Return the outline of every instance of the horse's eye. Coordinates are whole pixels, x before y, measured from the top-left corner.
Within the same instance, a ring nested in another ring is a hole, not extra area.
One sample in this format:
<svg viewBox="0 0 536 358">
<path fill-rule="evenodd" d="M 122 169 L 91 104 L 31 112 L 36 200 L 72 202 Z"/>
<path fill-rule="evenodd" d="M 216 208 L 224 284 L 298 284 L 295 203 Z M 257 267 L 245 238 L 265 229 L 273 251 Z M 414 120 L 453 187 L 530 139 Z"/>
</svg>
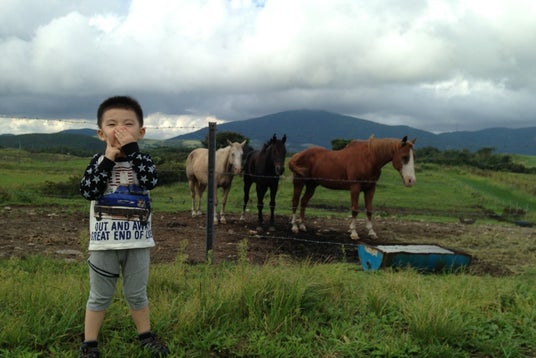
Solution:
<svg viewBox="0 0 536 358">
<path fill-rule="evenodd" d="M 409 156 L 403 156 L 402 159 L 403 164 L 407 164 L 409 161 Z"/>
</svg>

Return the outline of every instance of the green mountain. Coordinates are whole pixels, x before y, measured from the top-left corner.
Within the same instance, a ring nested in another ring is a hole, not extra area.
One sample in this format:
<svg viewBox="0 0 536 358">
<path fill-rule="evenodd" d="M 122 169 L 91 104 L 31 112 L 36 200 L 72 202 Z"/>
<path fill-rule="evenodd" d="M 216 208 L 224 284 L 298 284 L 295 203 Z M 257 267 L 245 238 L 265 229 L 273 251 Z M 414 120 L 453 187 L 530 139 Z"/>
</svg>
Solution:
<svg viewBox="0 0 536 358">
<path fill-rule="evenodd" d="M 306 110 L 292 110 L 241 121 L 228 122 L 217 126 L 216 130 L 237 132 L 251 139 L 251 144 L 254 148 L 259 147 L 275 133 L 279 136 L 287 134 L 287 147 L 290 152 L 297 152 L 311 145 L 318 145 L 330 148 L 332 139 L 366 139 L 371 135 L 380 138 L 384 137 L 401 138 L 406 135 L 411 139 L 417 138 L 417 148 L 434 147 L 440 150 L 454 149 L 476 151 L 482 148 L 495 148 L 497 153 L 504 153 L 536 155 L 536 127 L 518 129 L 500 128 L 494 128 L 471 132 L 457 132 L 436 134 L 406 126 L 391 126 L 357 118 L 324 111 Z M 208 128 L 199 130 L 167 140 L 176 143 L 182 140 L 201 140 L 205 138 Z"/>
<path fill-rule="evenodd" d="M 218 125 L 215 130 L 237 132 L 250 139 L 250 145 L 254 148 L 258 148 L 275 133 L 279 136 L 287 134 L 287 148 L 290 153 L 299 151 L 311 145 L 317 145 L 330 148 L 332 139 L 366 139 L 372 135 L 378 138 L 401 138 L 407 135 L 410 139 L 417 138 L 417 148 L 432 147 L 442 150 L 448 149 L 477 151 L 482 148 L 494 148 L 497 153 L 502 153 L 536 155 L 536 127 L 518 129 L 494 128 L 471 132 L 455 132 L 436 134 L 407 126 L 393 126 L 381 124 L 371 121 L 324 111 L 312 110 L 292 110 L 240 121 L 234 121 Z M 0 147 L 11 147 L 32 150 L 59 149 L 63 152 L 75 152 L 94 153 L 103 150 L 103 143 L 96 138 L 94 129 L 83 129 L 79 130 L 71 130 L 50 134 L 0 135 Z M 146 139 L 142 143 L 142 147 L 148 148 L 161 146 L 180 147 L 190 147 L 206 137 L 208 128 L 204 128 L 163 141 Z"/>
</svg>

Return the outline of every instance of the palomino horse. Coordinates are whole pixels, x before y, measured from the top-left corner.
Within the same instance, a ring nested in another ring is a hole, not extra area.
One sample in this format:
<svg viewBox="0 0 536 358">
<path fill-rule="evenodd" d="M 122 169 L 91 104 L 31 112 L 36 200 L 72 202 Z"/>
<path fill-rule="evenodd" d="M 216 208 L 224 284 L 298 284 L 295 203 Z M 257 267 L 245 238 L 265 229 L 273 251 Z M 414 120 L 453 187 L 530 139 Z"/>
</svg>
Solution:
<svg viewBox="0 0 536 358">
<path fill-rule="evenodd" d="M 279 140 L 275 133 L 272 138 L 266 142 L 261 150 L 256 150 L 252 151 L 247 154 L 243 172 L 244 188 L 244 200 L 242 214 L 240 218 L 241 221 L 245 220 L 244 216 L 249 197 L 250 188 L 253 183 L 256 183 L 257 204 L 258 212 L 258 220 L 257 231 L 262 231 L 263 219 L 262 211 L 263 209 L 263 199 L 268 189 L 270 189 L 270 223 L 269 230 L 274 232 L 274 212 L 276 203 L 275 199 L 278 188 L 279 178 L 284 172 L 284 163 L 286 155 L 286 149 L 285 145 L 286 139 L 286 134 Z"/>
<path fill-rule="evenodd" d="M 381 174 L 381 170 L 388 162 L 392 162 L 393 166 L 400 174 L 405 186 L 410 187 L 415 183 L 414 156 L 413 147 L 416 140 L 407 141 L 407 136 L 402 139 L 376 139 L 371 136 L 368 141 L 353 140 L 344 149 L 333 151 L 318 147 L 311 147 L 292 156 L 289 162 L 289 167 L 293 174 L 293 181 L 294 189 L 292 203 L 292 231 L 296 234 L 299 230 L 306 231 L 304 216 L 307 205 L 318 185 L 331 189 L 340 190 L 349 190 L 351 194 L 352 219 L 350 224 L 351 238 L 355 240 L 359 239 L 356 229 L 356 218 L 358 211 L 358 203 L 360 192 L 364 193 L 367 220 L 366 227 L 371 238 L 378 238 L 372 227 L 372 204 L 377 182 Z M 296 219 L 296 212 L 302 190 L 305 185 L 305 193 L 301 199 L 300 218 Z"/>
<path fill-rule="evenodd" d="M 224 212 L 229 191 L 235 174 L 240 174 L 243 151 L 246 140 L 241 143 L 228 141 L 228 146 L 218 149 L 215 153 L 214 181 L 216 186 L 215 191 L 214 209 L 215 222 L 218 222 L 217 211 L 218 202 L 217 195 L 217 188 L 223 188 L 219 222 L 225 224 L 226 220 L 224 216 Z M 204 148 L 196 148 L 188 156 L 186 160 L 186 175 L 189 182 L 189 186 L 192 200 L 192 216 L 201 215 L 201 201 L 203 193 L 208 183 L 208 149 Z"/>
</svg>

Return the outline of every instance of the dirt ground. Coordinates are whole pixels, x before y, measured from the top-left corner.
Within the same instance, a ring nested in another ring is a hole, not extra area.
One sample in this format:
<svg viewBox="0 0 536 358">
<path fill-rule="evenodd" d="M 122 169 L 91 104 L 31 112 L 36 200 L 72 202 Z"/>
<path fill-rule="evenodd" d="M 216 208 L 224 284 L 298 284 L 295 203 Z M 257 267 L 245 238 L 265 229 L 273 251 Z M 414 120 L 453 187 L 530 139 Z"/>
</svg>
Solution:
<svg viewBox="0 0 536 358">
<path fill-rule="evenodd" d="M 339 219 L 307 217 L 308 232 L 293 234 L 290 229 L 289 216 L 276 216 L 276 232 L 256 232 L 256 215 L 250 213 L 245 222 L 240 222 L 237 214 L 227 214 L 227 224 L 215 225 L 212 262 L 234 261 L 244 256 L 244 240 L 247 240 L 247 260 L 254 264 L 266 263 L 283 256 L 288 260 L 298 261 L 307 259 L 311 261 L 328 263 L 344 261 L 359 264 L 356 242 L 350 239 L 348 231 L 349 219 Z M 469 272 L 476 275 L 504 276 L 512 274 L 511 264 L 520 250 L 527 251 L 527 241 L 534 242 L 536 237 L 536 229 L 509 226 L 451 223 L 435 223 L 384 218 L 374 219 L 374 228 L 379 238 L 375 240 L 368 238 L 362 216 L 358 223 L 359 242 L 377 244 L 395 243 L 434 244 L 472 254 Z M 21 258 L 37 254 L 72 260 L 84 260 L 86 256 L 88 214 L 68 212 L 59 207 L 0 207 L 0 258 L 16 257 Z M 172 262 L 179 256 L 187 255 L 187 262 L 194 264 L 206 261 L 206 216 L 192 218 L 190 212 L 162 213 L 155 212 L 153 216 L 153 234 L 158 245 L 152 250 L 152 262 Z M 519 247 L 510 244 L 501 246 L 506 237 L 519 242 Z M 487 251 L 490 246 L 494 251 Z"/>
</svg>

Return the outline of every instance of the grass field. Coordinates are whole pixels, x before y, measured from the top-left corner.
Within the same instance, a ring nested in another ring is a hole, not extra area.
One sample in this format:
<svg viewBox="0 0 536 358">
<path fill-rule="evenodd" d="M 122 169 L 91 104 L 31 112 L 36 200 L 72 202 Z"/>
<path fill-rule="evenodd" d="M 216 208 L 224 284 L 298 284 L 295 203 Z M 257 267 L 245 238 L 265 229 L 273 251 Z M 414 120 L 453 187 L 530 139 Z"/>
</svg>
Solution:
<svg viewBox="0 0 536 358">
<path fill-rule="evenodd" d="M 355 265 L 298 263 L 279 261 L 269 265 L 253 266 L 244 262 L 226 265 L 187 265 L 179 260 L 175 264 L 153 265 L 149 290 L 154 328 L 168 344 L 176 357 L 460 357 L 532 357 L 536 355 L 536 272 L 521 276 L 497 278 L 460 275 L 422 275 L 412 271 L 381 271 L 374 274 L 355 271 Z M 0 353 L 4 357 L 75 357 L 83 330 L 83 309 L 87 295 L 85 263 L 69 263 L 41 258 L 0 261 Z M 105 357 L 143 357 L 136 344 L 134 330 L 119 291 L 116 302 L 111 306 L 101 332 L 100 348 Z"/>
<path fill-rule="evenodd" d="M 149 289 L 154 327 L 178 357 L 536 357 L 536 269 L 529 267 L 520 274 L 505 277 L 475 276 L 464 274 L 423 275 L 411 270 L 364 272 L 347 263 L 326 264 L 280 258 L 266 265 L 251 265 L 242 257 L 237 263 L 188 265 L 179 252 L 175 263 L 152 265 Z M 81 337 L 85 301 L 87 297 L 87 268 L 84 262 L 69 262 L 41 257 L 28 257 L 24 259 L 0 259 L 0 357 L 75 357 Z M 509 220 L 519 219 L 536 222 L 536 176 L 482 171 L 466 168 L 419 164 L 417 172 L 417 184 L 412 188 L 404 188 L 398 175 L 391 167 L 386 167 L 379 183 L 375 199 L 376 215 L 403 216 L 405 220 L 454 221 L 461 215 L 480 216 L 482 221 L 500 225 L 504 224 L 484 215 L 490 212 Z M 14 150 L 0 149 L 0 202 L 2 206 L 59 204 L 71 210 L 87 211 L 87 202 L 78 195 L 74 187 L 90 159 L 59 155 L 33 154 Z M 101 332 L 101 348 L 104 357 L 142 357 L 135 342 L 132 324 L 118 287 L 117 297 L 108 314 Z M 186 182 L 159 187 L 152 191 L 154 209 L 161 211 L 190 210 L 190 200 Z M 349 215 L 349 193 L 318 189 L 308 215 Z M 291 181 L 288 169 L 280 184 L 277 209 L 280 214 L 290 214 Z M 229 211 L 241 211 L 241 178 L 236 178 L 230 196 Z M 525 255 L 535 262 L 534 245 L 527 242 Z M 247 242 L 243 242 L 243 252 L 247 251 Z M 490 251 L 495 243 L 489 240 Z"/>
<path fill-rule="evenodd" d="M 459 167 L 446 167 L 430 164 L 417 165 L 417 184 L 411 188 L 404 188 L 398 173 L 388 164 L 384 169 L 378 185 L 374 201 L 375 213 L 380 216 L 384 212 L 398 212 L 413 218 L 431 218 L 435 220 L 458 220 L 458 216 L 469 216 L 485 218 L 486 214 L 505 215 L 507 219 L 523 220 L 536 222 L 536 182 L 535 175 L 485 171 Z M 0 203 L 4 205 L 33 205 L 58 204 L 84 210 L 86 203 L 77 193 L 77 183 L 90 159 L 62 155 L 44 154 L 31 154 L 21 151 L 3 148 L 0 152 L 0 164 L 2 168 L 2 175 L 0 179 Z M 344 191 L 333 191 L 319 187 L 311 200 L 308 215 L 348 215 L 350 206 L 349 192 Z M 152 191 L 154 209 L 165 211 L 188 210 L 192 206 L 187 183 L 181 182 L 167 186 L 161 186 Z M 277 200 L 277 211 L 282 214 L 291 214 L 292 178 L 288 168 L 281 179 Z M 226 209 L 231 212 L 240 212 L 242 207 L 242 178 L 235 177 Z M 249 205 L 252 209 L 257 204 L 253 189 Z M 513 211 L 518 215 L 514 218 L 509 216 Z M 529 157 L 524 156 L 524 162 L 530 162 Z M 363 206 L 362 198 L 359 205 Z"/>
</svg>

